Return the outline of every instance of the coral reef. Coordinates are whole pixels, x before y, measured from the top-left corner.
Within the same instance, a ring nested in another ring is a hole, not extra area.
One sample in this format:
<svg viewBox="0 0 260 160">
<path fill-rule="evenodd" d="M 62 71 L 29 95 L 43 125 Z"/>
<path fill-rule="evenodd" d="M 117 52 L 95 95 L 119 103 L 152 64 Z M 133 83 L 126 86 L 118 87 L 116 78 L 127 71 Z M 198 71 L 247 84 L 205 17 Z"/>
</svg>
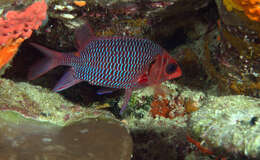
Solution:
<svg viewBox="0 0 260 160">
<path fill-rule="evenodd" d="M 171 81 L 162 84 L 163 92 L 158 92 L 152 87 L 134 91 L 129 104 L 123 115 L 117 114 L 123 100 L 119 101 L 122 92 L 117 91 L 111 95 L 95 96 L 96 87 L 89 87 L 85 82 L 59 94 L 48 91 L 62 72 L 59 68 L 45 76 L 28 84 L 26 79 L 27 69 L 38 57 L 26 42 L 20 49 L 22 54 L 16 56 L 14 65 L 4 76 L 12 80 L 0 79 L 0 120 L 4 122 L 0 126 L 4 134 L 0 136 L 0 147 L 5 149 L 4 160 L 7 156 L 20 157 L 45 157 L 51 159 L 67 159 L 101 157 L 104 152 L 107 159 L 159 160 L 172 159 L 235 159 L 259 159 L 259 99 L 245 96 L 232 96 L 228 93 L 242 94 L 260 97 L 259 68 L 260 68 L 259 57 L 260 49 L 258 12 L 256 8 L 258 1 L 252 0 L 216 0 L 217 7 L 213 1 L 205 0 L 156 0 L 138 1 L 134 0 L 124 1 L 118 0 L 65 1 L 48 0 L 48 21 L 28 40 L 38 43 L 56 50 L 68 52 L 73 50 L 74 30 L 80 26 L 87 19 L 98 36 L 126 35 L 130 36 L 147 37 L 158 42 L 172 54 L 180 63 L 184 75 L 175 82 Z M 30 35 L 20 32 L 18 37 L 7 39 L 1 49 L 5 59 L 17 51 L 18 47 Z M 43 1 L 32 2 L 26 1 L 10 1 L 10 4 L 0 7 L 0 14 L 3 18 L 10 9 L 22 13 L 19 7 L 24 8 Z M 18 34 L 16 30 L 7 35 L 13 36 Z M 0 19 L 6 23 L 7 18 Z M 110 110 L 117 118 L 109 112 L 104 110 Z M 219 17 L 217 29 L 216 21 Z M 35 144 L 40 147 L 34 149 Z M 134 147 L 132 156 L 132 144 Z M 22 55 L 26 52 L 27 56 Z"/>
</svg>

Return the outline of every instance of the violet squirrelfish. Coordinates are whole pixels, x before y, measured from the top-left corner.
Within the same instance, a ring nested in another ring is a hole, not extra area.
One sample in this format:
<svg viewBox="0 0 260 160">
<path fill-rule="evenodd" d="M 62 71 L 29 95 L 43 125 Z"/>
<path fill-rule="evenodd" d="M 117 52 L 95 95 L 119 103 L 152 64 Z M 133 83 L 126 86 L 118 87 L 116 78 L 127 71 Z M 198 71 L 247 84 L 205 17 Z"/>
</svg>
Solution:
<svg viewBox="0 0 260 160">
<path fill-rule="evenodd" d="M 46 57 L 30 68 L 28 78 L 31 80 L 40 76 L 52 69 L 60 65 L 70 66 L 71 67 L 63 76 L 56 85 L 53 90 L 58 92 L 68 88 L 80 82 L 85 81 L 91 84 L 111 88 L 111 92 L 114 89 L 125 89 L 125 96 L 121 112 L 125 109 L 131 96 L 133 90 L 151 85 L 158 84 L 164 81 L 172 79 L 181 76 L 181 69 L 177 63 L 168 53 L 168 52 L 159 45 L 147 39 L 124 36 L 116 37 L 96 37 L 88 24 L 88 22 L 75 32 L 75 40 L 78 51 L 71 53 L 63 53 L 51 50 L 35 43 L 30 43 L 35 47 L 45 54 Z"/>
</svg>

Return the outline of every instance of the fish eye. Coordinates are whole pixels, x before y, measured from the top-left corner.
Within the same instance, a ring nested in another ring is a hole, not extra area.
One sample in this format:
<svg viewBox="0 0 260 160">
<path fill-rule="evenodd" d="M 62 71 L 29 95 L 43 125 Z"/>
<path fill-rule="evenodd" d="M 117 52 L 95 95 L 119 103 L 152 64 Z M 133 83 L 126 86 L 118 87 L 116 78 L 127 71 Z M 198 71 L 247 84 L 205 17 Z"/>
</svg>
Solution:
<svg viewBox="0 0 260 160">
<path fill-rule="evenodd" d="M 169 63 L 171 64 L 167 64 L 166 68 L 166 72 L 167 74 L 171 74 L 176 71 L 177 67 L 178 66 L 174 63 Z"/>
</svg>

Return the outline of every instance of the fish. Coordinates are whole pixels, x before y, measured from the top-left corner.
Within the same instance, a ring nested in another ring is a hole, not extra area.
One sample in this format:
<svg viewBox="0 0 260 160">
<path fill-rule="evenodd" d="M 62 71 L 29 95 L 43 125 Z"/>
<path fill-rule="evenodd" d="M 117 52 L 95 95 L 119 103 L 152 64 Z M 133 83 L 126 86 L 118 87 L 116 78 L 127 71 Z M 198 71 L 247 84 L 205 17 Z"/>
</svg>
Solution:
<svg viewBox="0 0 260 160">
<path fill-rule="evenodd" d="M 97 92 L 99 95 L 113 92 L 114 90 L 121 89 L 125 89 L 125 97 L 120 112 L 121 115 L 126 107 L 129 101 L 133 91 L 142 88 L 153 85 L 159 84 L 167 80 L 173 79 L 181 76 L 182 72 L 180 67 L 175 59 L 171 57 L 167 51 L 158 44 L 148 39 L 124 36 L 96 37 L 88 22 L 87 22 L 75 31 L 75 46 L 78 51 L 65 53 L 56 51 L 35 43 L 29 43 L 34 47 L 43 53 L 46 56 L 36 63 L 29 69 L 28 78 L 30 80 L 36 79 L 56 67 L 61 65 L 70 67 L 66 73 L 61 78 L 53 89 L 54 92 L 59 92 L 81 82 L 86 81 L 90 84 L 109 88 Z"/>
</svg>

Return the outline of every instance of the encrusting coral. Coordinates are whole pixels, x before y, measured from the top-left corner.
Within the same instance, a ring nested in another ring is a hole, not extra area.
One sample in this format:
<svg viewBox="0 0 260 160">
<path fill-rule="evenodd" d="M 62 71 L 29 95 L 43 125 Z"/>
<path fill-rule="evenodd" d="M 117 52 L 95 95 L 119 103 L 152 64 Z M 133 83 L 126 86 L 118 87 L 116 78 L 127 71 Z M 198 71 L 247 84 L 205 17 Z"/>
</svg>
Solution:
<svg viewBox="0 0 260 160">
<path fill-rule="evenodd" d="M 260 1 L 258 0 L 223 0 L 223 3 L 228 11 L 232 11 L 233 8 L 238 10 L 240 11 L 244 11 L 244 14 L 251 20 L 260 22 L 260 9 L 259 4 L 260 6 Z"/>
</svg>

